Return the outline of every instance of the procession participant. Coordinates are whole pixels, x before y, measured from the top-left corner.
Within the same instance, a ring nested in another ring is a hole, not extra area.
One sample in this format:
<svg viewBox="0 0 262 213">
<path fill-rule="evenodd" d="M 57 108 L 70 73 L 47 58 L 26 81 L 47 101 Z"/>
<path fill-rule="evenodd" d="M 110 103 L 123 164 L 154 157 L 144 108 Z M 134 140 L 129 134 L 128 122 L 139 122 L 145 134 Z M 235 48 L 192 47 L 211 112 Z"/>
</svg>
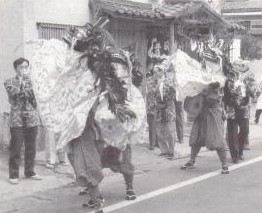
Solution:
<svg viewBox="0 0 262 213">
<path fill-rule="evenodd" d="M 199 94 L 203 99 L 203 105 L 201 111 L 195 119 L 191 132 L 189 142 L 190 147 L 191 145 L 191 153 L 189 162 L 182 166 L 181 169 L 194 168 L 195 164 L 196 158 L 201 148 L 205 146 L 210 150 L 216 150 L 222 165 L 222 169 L 221 174 L 228 174 L 229 172 L 227 164 L 226 153 L 226 143 L 224 137 L 224 128 L 222 98 L 223 94 L 219 82 L 209 84 L 207 89 L 205 89 Z"/>
<path fill-rule="evenodd" d="M 228 138 L 229 148 L 233 164 L 234 163 L 239 163 L 239 160 L 244 160 L 243 152 L 245 144 L 248 140 L 249 128 L 249 105 L 252 94 L 251 90 L 247 86 L 246 84 L 242 83 L 239 79 L 239 74 L 233 72 L 228 76 L 230 77 L 227 81 L 225 85 L 224 92 L 224 99 L 226 110 L 230 112 L 227 121 L 227 126 Z"/>
<path fill-rule="evenodd" d="M 149 130 L 149 148 L 150 150 L 154 150 L 155 147 L 158 146 L 157 138 L 156 125 L 156 114 L 154 104 L 155 106 L 155 98 L 154 91 L 156 87 L 157 83 L 156 74 L 155 74 L 153 69 L 147 74 L 146 79 L 147 86 L 146 101 L 147 119 L 148 126 Z"/>
<path fill-rule="evenodd" d="M 183 143 L 184 125 L 184 119 L 183 104 L 183 100 L 181 88 L 177 85 L 176 75 L 176 71 L 174 66 L 175 65 L 171 63 L 167 70 L 166 75 L 167 73 L 167 78 L 172 79 L 172 83 L 173 85 L 176 89 L 175 109 L 176 111 L 176 128 L 177 138 L 177 142 L 181 144 Z"/>
<path fill-rule="evenodd" d="M 173 78 L 166 73 L 171 71 L 169 69 L 165 70 L 164 66 L 158 66 L 156 65 L 154 69 L 157 74 L 158 78 L 158 83 L 157 88 L 159 88 L 154 91 L 154 95 L 156 100 L 155 106 L 156 114 L 156 126 L 158 142 L 161 152 L 160 156 L 164 156 L 168 159 L 172 160 L 174 157 L 174 148 L 176 140 L 176 109 L 175 105 L 176 97 L 176 92 L 174 84 Z"/>
<path fill-rule="evenodd" d="M 255 81 L 252 75 L 251 75 L 244 77 L 243 81 L 242 88 L 243 86 L 246 91 L 246 93 L 250 95 L 248 106 L 248 123 L 247 125 L 248 129 L 249 129 L 250 124 L 251 109 L 252 99 L 256 98 L 255 97 L 255 90 L 254 83 Z M 249 141 L 249 133 L 244 143 L 244 150 L 250 150 Z"/>
<path fill-rule="evenodd" d="M 55 133 L 54 132 L 49 130 L 46 127 L 45 130 L 45 148 L 46 164 L 46 168 L 54 169 L 56 166 L 57 165 L 67 165 L 66 158 L 66 151 L 64 150 L 56 151 L 56 144 L 59 137 L 59 134 Z"/>
<path fill-rule="evenodd" d="M 61 133 L 56 148 L 61 149 L 69 144 L 68 156 L 75 172 L 78 184 L 88 188 L 91 200 L 83 206 L 95 207 L 97 212 L 102 212 L 103 200 L 100 194 L 98 187 L 103 178 L 102 167 L 109 167 L 114 171 L 123 173 L 126 184 L 126 199 L 136 199 L 133 187 L 133 180 L 134 168 L 131 162 L 131 150 L 130 143 L 139 143 L 136 136 L 140 130 L 145 117 L 145 106 L 143 98 L 140 92 L 132 83 L 132 64 L 129 58 L 129 54 L 114 47 L 113 40 L 109 33 L 102 28 L 109 20 L 101 18 L 94 25 L 88 24 L 83 27 L 71 30 L 64 38 L 67 44 L 56 40 L 44 41 L 40 42 L 34 58 L 34 78 L 37 98 L 41 108 L 40 112 L 47 127 Z M 47 68 L 44 63 L 46 59 L 50 62 Z M 46 54 L 49 48 L 51 54 Z"/>
<path fill-rule="evenodd" d="M 225 83 L 224 90 L 224 100 L 225 106 L 224 106 L 227 113 L 227 142 L 229 147 L 229 140 L 231 140 L 232 135 L 233 134 L 229 135 L 229 131 L 233 131 L 233 129 L 237 128 L 235 120 L 235 109 L 237 105 L 236 98 L 237 100 L 237 93 L 235 89 L 235 83 L 237 79 L 237 73 L 233 72 L 229 72 L 227 75 L 227 79 Z"/>
<path fill-rule="evenodd" d="M 180 89 L 177 85 L 176 87 L 176 99 L 175 103 L 176 111 L 176 126 L 177 138 L 177 142 L 181 144 L 183 143 L 184 127 L 184 119 L 183 102 L 182 91 L 180 91 Z M 179 49 L 178 48 L 178 44 L 179 43 L 175 42 L 172 48 L 173 56 L 174 54 L 175 56 Z M 172 63 L 169 67 L 171 73 L 175 74 L 176 72 L 175 68 L 173 64 Z"/>
<path fill-rule="evenodd" d="M 259 86 L 258 87 L 258 91 L 257 91 L 259 94 L 257 101 L 256 108 L 255 117 L 255 121 L 253 121 L 257 124 L 259 123 L 259 119 L 262 112 L 262 81 L 261 81 Z"/>
<path fill-rule="evenodd" d="M 37 110 L 37 106 L 30 78 L 29 77 L 29 60 L 22 58 L 18 58 L 20 59 L 15 60 L 13 64 L 16 74 L 16 76 L 5 81 L 4 85 L 6 89 L 11 107 L 10 120 L 11 127 L 10 129 L 11 133 L 11 137 L 9 149 L 10 153 L 9 160 L 9 177 L 10 183 L 14 184 L 18 184 L 19 174 L 19 168 L 21 157 L 21 149 L 24 142 L 25 147 L 25 162 L 24 173 L 26 177 L 32 179 L 37 180 L 41 180 L 41 177 L 36 174 L 34 169 L 36 152 L 36 142 L 38 127 L 40 124 L 40 120 L 39 115 Z"/>
<path fill-rule="evenodd" d="M 176 110 L 176 127 L 177 137 L 178 143 L 182 144 L 184 141 L 183 137 L 184 135 L 184 116 L 183 105 L 183 101 L 181 100 L 180 93 L 181 93 L 177 88 L 176 93 L 176 100 L 175 104 Z"/>
<path fill-rule="evenodd" d="M 101 195 L 98 195 L 98 184 L 103 180 L 102 168 L 109 168 L 113 171 L 122 173 L 124 177 L 126 185 L 126 199 L 131 200 L 135 199 L 136 195 L 133 189 L 134 166 L 131 162 L 131 147 L 129 143 L 125 144 L 124 140 L 128 140 L 128 138 L 124 138 L 123 131 L 126 134 L 122 126 L 127 124 L 133 126 L 132 122 L 122 124 L 116 120 L 115 116 L 108 111 L 107 106 L 106 98 L 102 98 L 103 100 L 98 101 L 92 109 L 89 114 L 85 129 L 79 138 L 70 141 L 69 157 L 75 171 L 78 182 L 83 186 L 87 188 L 86 191 L 97 196 L 92 198 L 89 202 L 83 205 L 87 207 L 93 207 L 98 202 L 102 203 L 103 199 Z M 114 52 L 112 55 L 111 62 L 113 66 L 118 67 L 115 70 L 117 76 L 121 82 L 125 82 L 125 86 L 128 99 L 127 106 L 130 108 L 135 107 L 136 111 L 137 119 L 141 119 L 141 112 L 137 104 L 144 105 L 142 97 L 139 91 L 131 83 L 131 79 L 125 67 L 127 63 L 121 54 Z M 112 140 L 111 145 L 108 145 L 109 140 Z M 107 95 L 107 91 L 103 94 Z M 120 99 L 125 98 L 119 96 Z M 93 192 L 94 188 L 96 193 Z"/>
</svg>

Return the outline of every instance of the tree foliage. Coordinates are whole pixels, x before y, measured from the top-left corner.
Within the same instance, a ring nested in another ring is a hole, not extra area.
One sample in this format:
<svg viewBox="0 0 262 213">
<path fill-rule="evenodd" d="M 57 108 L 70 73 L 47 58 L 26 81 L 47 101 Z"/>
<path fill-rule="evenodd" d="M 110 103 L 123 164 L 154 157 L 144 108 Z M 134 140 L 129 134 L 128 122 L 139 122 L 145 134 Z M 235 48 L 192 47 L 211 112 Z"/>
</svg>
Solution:
<svg viewBox="0 0 262 213">
<path fill-rule="evenodd" d="M 262 57 L 262 41 L 254 37 L 249 34 L 247 34 L 241 36 L 241 58 L 243 58 L 245 60 L 256 60 L 254 59 L 260 60 Z"/>
</svg>

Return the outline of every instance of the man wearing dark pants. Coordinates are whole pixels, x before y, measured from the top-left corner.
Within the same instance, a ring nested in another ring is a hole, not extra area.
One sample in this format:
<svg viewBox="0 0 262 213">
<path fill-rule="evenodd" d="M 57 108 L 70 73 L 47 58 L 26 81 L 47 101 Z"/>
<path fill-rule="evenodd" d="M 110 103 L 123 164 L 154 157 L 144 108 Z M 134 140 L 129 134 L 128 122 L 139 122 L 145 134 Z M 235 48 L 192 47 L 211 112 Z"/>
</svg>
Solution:
<svg viewBox="0 0 262 213">
<path fill-rule="evenodd" d="M 155 114 L 156 114 L 155 107 L 155 96 L 154 91 L 157 85 L 156 78 L 154 75 L 154 71 L 153 70 L 146 76 L 147 78 L 147 85 L 146 104 L 147 116 L 147 120 L 149 131 L 149 149 L 152 150 L 157 146 L 158 146 L 157 137 L 156 123 L 156 119 Z"/>
<path fill-rule="evenodd" d="M 258 124 L 259 123 L 259 119 L 262 112 L 262 109 L 257 109 L 255 113 L 255 123 Z"/>
<path fill-rule="evenodd" d="M 25 164 L 24 173 L 26 177 L 31 179 L 38 180 L 42 179 L 37 175 L 35 174 L 34 167 L 36 152 L 36 140 L 39 123 L 40 125 L 40 120 L 34 95 L 32 88 L 31 82 L 29 78 L 29 61 L 23 58 L 18 58 L 20 59 L 15 60 L 13 64 L 16 72 L 16 76 L 5 81 L 4 85 L 6 89 L 11 107 L 10 118 L 11 133 L 11 137 L 9 149 L 10 153 L 9 160 L 9 177 L 10 183 L 14 184 L 18 184 L 19 172 L 19 167 L 21 159 L 21 149 L 24 142 L 25 148 Z"/>
<path fill-rule="evenodd" d="M 240 160 L 244 160 L 243 152 L 245 144 L 248 140 L 249 128 L 249 105 L 252 94 L 251 90 L 249 89 L 247 85 L 242 83 L 241 85 L 237 87 L 235 86 L 236 80 L 230 76 L 226 82 L 224 90 L 225 97 L 225 105 L 227 109 L 231 108 L 234 113 L 228 118 L 227 123 L 228 139 L 229 147 L 233 163 L 238 163 Z"/>
<path fill-rule="evenodd" d="M 149 130 L 149 149 L 152 150 L 158 145 L 157 143 L 157 139 L 156 124 L 155 115 L 153 114 L 147 114 L 147 119 Z"/>
<path fill-rule="evenodd" d="M 228 137 L 230 153 L 232 158 L 232 162 L 234 163 L 238 163 L 239 160 L 243 160 L 244 159 L 243 154 L 244 146 L 246 141 L 248 137 L 249 131 L 249 122 L 248 118 L 238 117 L 239 118 L 232 119 L 228 119 L 227 121 Z M 239 131 L 238 129 L 239 127 Z"/>
</svg>

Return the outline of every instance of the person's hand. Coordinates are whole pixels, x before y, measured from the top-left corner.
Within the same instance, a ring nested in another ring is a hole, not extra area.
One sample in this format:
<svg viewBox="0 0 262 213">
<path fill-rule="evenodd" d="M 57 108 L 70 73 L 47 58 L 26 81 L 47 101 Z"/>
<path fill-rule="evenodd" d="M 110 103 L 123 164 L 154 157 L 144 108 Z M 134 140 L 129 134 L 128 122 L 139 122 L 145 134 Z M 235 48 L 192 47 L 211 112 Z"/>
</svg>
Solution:
<svg viewBox="0 0 262 213">
<path fill-rule="evenodd" d="M 19 92 L 21 93 L 18 94 L 18 98 L 21 99 L 29 99 L 31 96 L 31 90 L 25 89 Z"/>
<path fill-rule="evenodd" d="M 75 45 L 76 47 L 77 39 L 76 37 L 72 37 L 71 49 L 73 52 Z"/>
<path fill-rule="evenodd" d="M 19 99 L 24 99 L 25 97 L 25 92 L 24 91 L 20 91 L 20 93 L 19 93 L 15 96 Z"/>
<path fill-rule="evenodd" d="M 104 99 L 106 94 L 108 94 L 108 91 L 106 90 L 100 94 L 99 97 L 99 102 L 102 102 Z"/>
</svg>

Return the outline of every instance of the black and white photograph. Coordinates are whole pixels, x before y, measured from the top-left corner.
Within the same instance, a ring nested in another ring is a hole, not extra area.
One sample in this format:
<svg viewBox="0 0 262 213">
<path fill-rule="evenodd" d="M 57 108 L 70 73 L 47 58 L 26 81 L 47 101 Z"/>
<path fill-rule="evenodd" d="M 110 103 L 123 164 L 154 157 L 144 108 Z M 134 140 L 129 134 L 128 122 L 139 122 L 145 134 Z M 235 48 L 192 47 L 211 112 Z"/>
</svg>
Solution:
<svg viewBox="0 0 262 213">
<path fill-rule="evenodd" d="M 262 0 L 0 0 L 0 213 L 261 213 L 262 203 Z"/>
</svg>

